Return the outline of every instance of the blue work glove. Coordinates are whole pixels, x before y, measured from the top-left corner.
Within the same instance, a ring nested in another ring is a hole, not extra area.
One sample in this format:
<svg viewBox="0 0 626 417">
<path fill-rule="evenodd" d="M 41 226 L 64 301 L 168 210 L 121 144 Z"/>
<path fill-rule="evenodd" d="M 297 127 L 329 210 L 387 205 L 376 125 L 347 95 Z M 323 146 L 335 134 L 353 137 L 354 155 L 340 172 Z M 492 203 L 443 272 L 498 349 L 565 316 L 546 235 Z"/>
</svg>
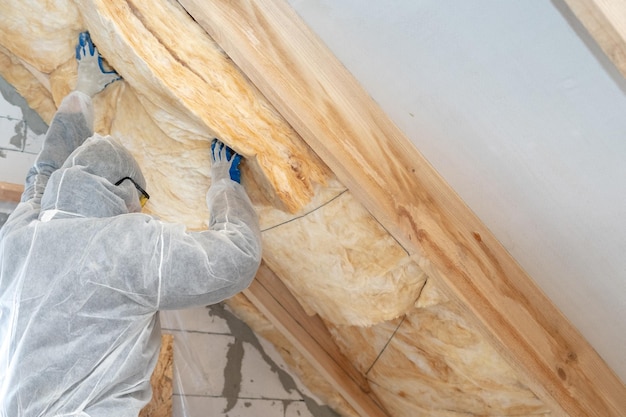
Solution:
<svg viewBox="0 0 626 417">
<path fill-rule="evenodd" d="M 109 84 L 122 78 L 114 71 L 108 71 L 104 68 L 102 58 L 92 41 L 88 32 L 82 32 L 79 35 L 75 51 L 76 58 L 78 62 L 78 79 L 76 89 L 92 97 L 104 89 Z"/>
<path fill-rule="evenodd" d="M 242 157 L 223 143 L 217 139 L 213 139 L 211 146 L 211 157 L 212 161 L 211 170 L 211 177 L 213 181 L 216 181 L 223 178 L 228 178 L 240 184 L 241 174 L 239 169 L 239 165 Z"/>
</svg>

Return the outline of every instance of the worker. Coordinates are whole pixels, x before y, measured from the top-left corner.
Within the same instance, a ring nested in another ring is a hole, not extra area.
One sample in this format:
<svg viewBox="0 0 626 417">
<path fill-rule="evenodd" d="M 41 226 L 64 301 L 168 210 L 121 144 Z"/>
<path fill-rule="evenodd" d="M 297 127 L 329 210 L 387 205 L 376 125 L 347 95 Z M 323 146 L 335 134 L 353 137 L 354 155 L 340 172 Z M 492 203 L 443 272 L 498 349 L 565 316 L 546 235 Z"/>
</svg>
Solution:
<svg viewBox="0 0 626 417">
<path fill-rule="evenodd" d="M 88 34 L 82 33 L 77 46 L 78 72 L 77 89 L 64 98 L 48 129 L 42 149 L 28 175 L 21 201 L 0 231 L 0 417 L 35 416 L 136 417 L 151 397 L 150 377 L 157 360 L 161 341 L 158 311 L 203 306 L 219 302 L 245 289 L 254 277 L 260 263 L 261 241 L 257 215 L 240 181 L 239 162 L 242 158 L 218 140 L 211 145 L 211 184 L 205 197 L 210 213 L 208 230 L 187 233 L 183 225 L 164 222 L 141 213 L 142 203 L 149 198 L 145 180 L 137 163 L 126 149 L 114 139 L 93 133 L 92 96 L 120 77 L 116 73 L 103 70 L 101 59 Z"/>
</svg>

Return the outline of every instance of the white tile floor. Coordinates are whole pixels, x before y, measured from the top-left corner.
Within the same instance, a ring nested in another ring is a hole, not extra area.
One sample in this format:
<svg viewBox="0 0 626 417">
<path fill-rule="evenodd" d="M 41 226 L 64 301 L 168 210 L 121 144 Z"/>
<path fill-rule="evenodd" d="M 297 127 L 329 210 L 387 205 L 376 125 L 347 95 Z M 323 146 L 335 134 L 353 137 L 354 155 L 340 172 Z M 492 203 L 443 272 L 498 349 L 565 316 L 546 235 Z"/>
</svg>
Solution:
<svg viewBox="0 0 626 417">
<path fill-rule="evenodd" d="M 255 334 L 226 307 L 220 304 L 208 307 L 161 313 L 162 332 L 174 335 L 174 417 L 226 416 L 231 417 L 331 417 L 337 414 L 321 404 L 288 369 L 285 363 L 272 345 Z"/>
</svg>

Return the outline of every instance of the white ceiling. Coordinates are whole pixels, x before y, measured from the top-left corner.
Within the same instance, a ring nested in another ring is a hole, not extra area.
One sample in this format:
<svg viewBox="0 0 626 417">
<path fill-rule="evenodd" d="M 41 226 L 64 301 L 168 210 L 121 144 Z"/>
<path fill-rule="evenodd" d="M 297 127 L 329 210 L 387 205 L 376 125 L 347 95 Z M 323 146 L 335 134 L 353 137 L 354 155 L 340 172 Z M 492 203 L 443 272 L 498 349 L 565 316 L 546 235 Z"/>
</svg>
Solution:
<svg viewBox="0 0 626 417">
<path fill-rule="evenodd" d="M 297 11 L 363 85 L 430 162 L 451 185 L 615 371 L 626 382 L 626 319 L 626 134 L 626 82 L 559 1 L 486 1 L 390 0 L 383 2 L 364 2 L 360 0 L 288 0 Z"/>
</svg>

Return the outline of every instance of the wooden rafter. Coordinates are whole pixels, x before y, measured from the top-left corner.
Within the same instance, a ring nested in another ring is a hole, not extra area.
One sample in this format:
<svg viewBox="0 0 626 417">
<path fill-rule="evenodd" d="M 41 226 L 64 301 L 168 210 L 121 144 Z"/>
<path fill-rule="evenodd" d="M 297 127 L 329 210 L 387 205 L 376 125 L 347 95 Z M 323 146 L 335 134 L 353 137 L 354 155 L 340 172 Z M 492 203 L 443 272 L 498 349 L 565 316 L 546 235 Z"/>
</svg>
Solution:
<svg viewBox="0 0 626 417">
<path fill-rule="evenodd" d="M 597 43 L 611 60 L 624 77 L 626 75 L 626 3 L 621 0 L 564 0 L 567 5 Z"/>
<path fill-rule="evenodd" d="M 586 341 L 554 306 L 495 238 L 437 173 L 284 0 L 244 0 L 235 2 L 224 0 L 179 0 L 202 27 L 208 32 L 358 199 L 409 252 L 424 256 L 431 263 L 423 267 L 443 282 L 449 293 L 464 305 L 476 325 L 531 388 L 559 416 L 626 416 L 626 387 Z"/>
<path fill-rule="evenodd" d="M 16 202 L 20 201 L 24 186 L 21 185 L 3 182 L 0 182 L 0 201 Z"/>
<path fill-rule="evenodd" d="M 262 264 L 253 283 L 243 293 L 274 325 L 325 378 L 357 412 L 359 416 L 368 417 L 383 417 L 388 416 L 372 392 L 366 379 L 348 360 L 340 351 L 319 316 L 309 316 L 288 289 L 267 265 Z"/>
</svg>

